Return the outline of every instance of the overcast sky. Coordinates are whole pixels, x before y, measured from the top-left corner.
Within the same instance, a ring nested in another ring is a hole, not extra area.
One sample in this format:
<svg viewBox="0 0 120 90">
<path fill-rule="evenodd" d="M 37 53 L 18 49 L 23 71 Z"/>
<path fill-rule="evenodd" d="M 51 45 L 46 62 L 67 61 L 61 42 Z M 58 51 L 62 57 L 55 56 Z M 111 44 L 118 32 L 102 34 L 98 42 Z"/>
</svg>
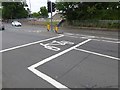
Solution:
<svg viewBox="0 0 120 90">
<path fill-rule="evenodd" d="M 47 0 L 26 0 L 27 3 L 30 9 L 30 2 L 31 4 L 31 11 L 34 12 L 38 12 L 40 9 L 40 7 L 45 6 L 47 7 Z M 49 1 L 55 2 L 57 0 L 51 0 Z"/>
</svg>

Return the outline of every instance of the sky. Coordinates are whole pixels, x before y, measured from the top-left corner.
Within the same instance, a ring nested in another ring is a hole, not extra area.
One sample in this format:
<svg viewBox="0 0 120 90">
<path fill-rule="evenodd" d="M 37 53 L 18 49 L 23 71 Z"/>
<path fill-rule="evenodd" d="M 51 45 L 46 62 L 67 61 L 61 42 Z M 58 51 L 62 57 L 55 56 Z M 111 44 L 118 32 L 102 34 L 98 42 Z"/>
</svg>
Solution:
<svg viewBox="0 0 120 90">
<path fill-rule="evenodd" d="M 31 5 L 31 12 L 33 13 L 34 12 L 38 12 L 40 9 L 40 7 L 45 6 L 47 7 L 47 0 L 26 0 L 27 3 L 29 8 L 30 8 L 30 3 Z M 51 0 L 49 1 L 55 2 L 57 0 Z"/>
</svg>

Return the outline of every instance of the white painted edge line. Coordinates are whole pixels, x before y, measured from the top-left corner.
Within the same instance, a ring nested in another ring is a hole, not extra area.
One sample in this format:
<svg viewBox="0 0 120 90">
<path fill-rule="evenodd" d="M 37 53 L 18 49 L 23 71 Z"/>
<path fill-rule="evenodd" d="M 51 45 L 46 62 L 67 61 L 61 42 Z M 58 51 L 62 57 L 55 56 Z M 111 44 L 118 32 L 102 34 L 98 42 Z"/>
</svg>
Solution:
<svg viewBox="0 0 120 90">
<path fill-rule="evenodd" d="M 18 46 L 17 46 L 10 48 L 2 50 L 0 50 L 0 54 L 1 53 L 13 50 L 21 48 L 32 45 L 36 44 L 47 41 L 54 39 L 63 37 L 65 35 L 60 34 L 59 36 L 54 37 L 43 40 L 38 41 L 26 44 Z"/>
<path fill-rule="evenodd" d="M 32 65 L 29 67 L 28 68 L 28 69 L 38 76 L 45 80 L 57 88 L 61 89 L 59 88 L 65 88 L 69 89 L 69 88 L 62 84 L 61 84 L 55 80 L 48 76 L 35 69 L 35 68 L 48 62 L 66 53 L 70 51 L 75 49 L 75 48 L 80 46 L 92 40 L 90 39 L 88 39 L 78 44 L 63 51 L 59 53 L 49 57 L 37 63 Z"/>
<path fill-rule="evenodd" d="M 101 38 L 110 40 L 114 40 L 118 41 L 120 39 L 113 38 L 101 37 L 90 35 L 78 34 L 68 33 L 66 33 L 64 34 L 69 36 L 74 35 L 84 37 L 90 37 Z"/>
<path fill-rule="evenodd" d="M 93 39 L 91 40 L 100 41 L 113 43 L 117 43 L 116 44 L 120 43 L 118 40 L 117 42 L 113 41 L 103 40 L 97 39 Z"/>
<path fill-rule="evenodd" d="M 76 38 L 89 39 L 90 38 L 95 41 L 101 41 L 105 42 L 116 43 L 116 44 L 120 43 L 120 42 L 116 41 L 118 42 L 113 41 L 103 40 L 98 39 L 94 39 L 92 36 L 88 37 L 80 37 L 67 35 L 65 36 Z"/>
<path fill-rule="evenodd" d="M 95 38 L 99 38 L 103 39 L 114 40 L 118 41 L 120 39 L 113 38 L 101 37 L 95 36 Z M 86 35 L 84 36 L 88 36 L 90 35 Z"/>
<path fill-rule="evenodd" d="M 47 75 L 34 68 L 30 67 L 28 67 L 28 69 L 38 76 L 44 80 L 48 82 L 57 88 L 66 88 L 69 90 L 71 89 L 68 89 L 69 88 L 55 80 Z"/>
<path fill-rule="evenodd" d="M 107 39 L 112 40 L 117 40 L 118 41 L 120 39 L 112 38 L 102 37 L 94 36 L 94 37 L 99 38 Z M 85 37 L 89 36 L 87 37 L 91 36 L 90 37 L 92 36 L 93 37 L 93 35 L 88 35 L 78 34 L 74 34 L 76 35 L 87 36 Z"/>
<path fill-rule="evenodd" d="M 120 39 L 113 38 L 101 37 L 100 38 L 112 40 L 117 40 L 118 41 Z M 96 37 L 97 37 L 97 36 L 96 35 Z M 99 37 L 98 36 L 98 38 L 99 38 Z"/>
<path fill-rule="evenodd" d="M 72 33 L 63 33 L 69 35 L 75 35 Z"/>
<path fill-rule="evenodd" d="M 118 58 L 111 56 L 98 53 L 94 52 L 81 49 L 75 48 L 75 50 L 76 50 L 88 53 L 100 56 L 110 58 L 111 59 L 120 60 L 120 58 Z"/>
</svg>

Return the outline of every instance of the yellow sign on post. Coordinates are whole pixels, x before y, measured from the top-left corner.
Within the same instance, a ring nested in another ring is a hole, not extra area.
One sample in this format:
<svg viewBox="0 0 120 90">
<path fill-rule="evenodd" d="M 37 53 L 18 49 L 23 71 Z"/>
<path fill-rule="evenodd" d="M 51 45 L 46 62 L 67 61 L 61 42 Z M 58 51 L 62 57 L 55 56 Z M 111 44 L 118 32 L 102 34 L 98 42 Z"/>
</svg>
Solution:
<svg viewBox="0 0 120 90">
<path fill-rule="evenodd" d="M 50 25 L 48 23 L 47 28 L 48 32 L 50 29 Z"/>
</svg>

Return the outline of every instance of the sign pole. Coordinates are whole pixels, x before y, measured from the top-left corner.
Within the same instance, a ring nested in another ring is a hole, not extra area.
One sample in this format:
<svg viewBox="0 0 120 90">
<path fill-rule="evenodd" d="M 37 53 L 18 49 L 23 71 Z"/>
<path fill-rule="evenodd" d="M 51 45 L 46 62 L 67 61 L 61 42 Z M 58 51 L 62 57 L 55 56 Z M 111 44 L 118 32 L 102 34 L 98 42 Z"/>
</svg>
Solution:
<svg viewBox="0 0 120 90">
<path fill-rule="evenodd" d="M 52 21 L 53 23 L 52 18 L 52 1 L 51 3 L 51 31 L 53 31 L 53 28 Z"/>
</svg>

